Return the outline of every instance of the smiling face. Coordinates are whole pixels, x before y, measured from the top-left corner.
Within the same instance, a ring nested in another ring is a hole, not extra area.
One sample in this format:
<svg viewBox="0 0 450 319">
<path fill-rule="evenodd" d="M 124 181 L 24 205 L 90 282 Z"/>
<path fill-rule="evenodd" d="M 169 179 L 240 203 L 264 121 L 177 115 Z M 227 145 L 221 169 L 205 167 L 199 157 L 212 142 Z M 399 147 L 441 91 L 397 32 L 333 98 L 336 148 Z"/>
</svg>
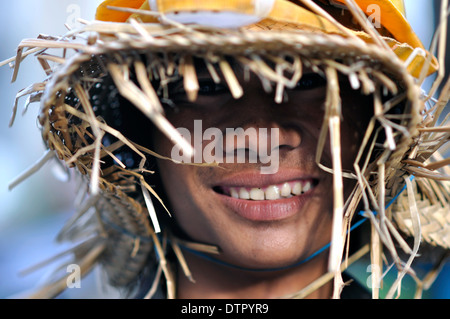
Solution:
<svg viewBox="0 0 450 319">
<path fill-rule="evenodd" d="M 245 91 L 244 96 L 238 100 L 232 97 L 225 84 L 216 84 L 206 74 L 199 71 L 200 92 L 195 102 L 190 103 L 182 89 L 182 83 L 173 87 L 171 98 L 176 106 L 166 108 L 166 117 L 176 128 L 186 128 L 194 137 L 195 121 L 201 120 L 203 131 L 209 128 L 217 128 L 227 139 L 227 128 L 256 129 L 256 138 L 262 140 L 259 128 L 278 129 L 279 134 L 277 143 L 268 147 L 278 151 L 278 170 L 272 174 L 261 174 L 261 169 L 265 164 L 258 162 L 225 161 L 216 167 L 176 164 L 167 160 L 158 160 L 158 169 L 171 211 L 177 224 L 190 240 L 216 245 L 220 248 L 221 254 L 218 258 L 235 265 L 248 268 L 270 268 L 287 266 L 307 257 L 330 241 L 333 202 L 332 175 L 321 170 L 315 162 L 316 149 L 324 116 L 324 104 L 326 93 L 326 81 L 316 74 L 306 72 L 296 87 L 288 91 L 288 98 L 281 104 L 274 103 L 273 94 L 265 93 L 258 78 L 254 74 L 245 82 L 243 73 L 237 70 L 236 74 Z M 361 105 L 365 99 L 357 98 L 355 92 L 343 91 L 342 95 L 345 112 L 342 127 L 342 158 L 344 169 L 352 169 L 362 132 L 360 118 L 371 106 Z M 174 144 L 156 130 L 153 134 L 153 146 L 155 151 L 170 158 Z M 332 167 L 328 142 L 321 160 L 322 165 Z M 347 194 L 352 190 L 353 181 L 345 181 L 345 190 Z M 202 139 L 200 152 L 212 141 Z M 251 141 L 246 143 L 246 155 L 251 152 Z M 240 147 L 236 143 L 235 152 Z"/>
</svg>

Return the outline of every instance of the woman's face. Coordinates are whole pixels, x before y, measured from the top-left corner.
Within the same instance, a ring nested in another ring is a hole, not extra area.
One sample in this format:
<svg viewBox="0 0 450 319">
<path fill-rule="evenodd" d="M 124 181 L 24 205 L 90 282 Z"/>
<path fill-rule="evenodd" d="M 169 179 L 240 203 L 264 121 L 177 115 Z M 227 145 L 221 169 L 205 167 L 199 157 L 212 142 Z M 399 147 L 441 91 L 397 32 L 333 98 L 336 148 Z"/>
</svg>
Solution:
<svg viewBox="0 0 450 319">
<path fill-rule="evenodd" d="M 287 266 L 307 257 L 330 241 L 332 218 L 333 188 L 332 175 L 320 169 L 316 163 L 315 156 L 324 116 L 324 105 L 326 93 L 326 81 L 315 74 L 305 74 L 295 89 L 288 90 L 288 99 L 280 104 L 275 103 L 273 94 L 265 93 L 259 80 L 254 74 L 245 82 L 243 74 L 237 70 L 237 76 L 244 90 L 244 96 L 236 100 L 230 95 L 226 84 L 215 84 L 205 73 L 199 72 L 200 90 L 196 102 L 190 103 L 182 90 L 183 84 L 174 87 L 172 98 L 177 107 L 165 109 L 167 118 L 177 128 L 186 128 L 192 135 L 192 144 L 197 137 L 197 152 L 201 152 L 213 142 L 194 134 L 194 121 L 200 121 L 203 132 L 209 128 L 218 128 L 226 141 L 228 129 L 256 129 L 256 140 L 239 145 L 238 139 L 230 139 L 222 145 L 228 150 L 234 147 L 232 153 L 222 154 L 226 160 L 217 167 L 179 164 L 166 160 L 158 160 L 158 167 L 171 212 L 177 224 L 191 240 L 218 246 L 221 252 L 219 259 L 238 266 L 257 269 Z M 367 113 L 368 106 L 360 105 L 354 92 L 343 92 L 344 120 L 341 124 L 342 140 L 342 161 L 345 169 L 352 169 L 362 131 L 358 121 L 350 120 L 348 116 L 358 119 L 363 107 Z M 276 143 L 267 139 L 268 148 L 277 151 L 278 162 L 276 171 L 271 174 L 262 174 L 261 168 L 268 165 L 261 162 L 250 162 L 249 155 L 262 140 L 266 144 L 266 137 L 260 127 L 272 133 L 274 128 L 278 129 L 279 135 Z M 170 158 L 174 144 L 160 133 L 155 131 L 153 143 L 155 151 Z M 321 160 L 322 165 L 331 167 L 330 147 L 327 140 Z M 248 159 L 244 164 L 237 161 L 238 149 L 245 149 Z M 351 190 L 352 181 L 344 181 L 347 195 Z"/>
</svg>

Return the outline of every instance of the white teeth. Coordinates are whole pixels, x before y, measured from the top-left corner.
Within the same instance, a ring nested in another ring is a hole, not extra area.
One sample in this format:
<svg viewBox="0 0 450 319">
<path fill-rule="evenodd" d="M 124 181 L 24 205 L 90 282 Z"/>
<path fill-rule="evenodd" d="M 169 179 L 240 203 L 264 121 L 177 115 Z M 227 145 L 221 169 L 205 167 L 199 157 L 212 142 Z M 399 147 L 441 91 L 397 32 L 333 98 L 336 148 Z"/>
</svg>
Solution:
<svg viewBox="0 0 450 319">
<path fill-rule="evenodd" d="M 296 195 L 300 195 L 302 192 L 302 187 L 301 183 L 297 182 L 295 182 L 293 187 L 291 193 L 292 191 L 292 194 Z"/>
<path fill-rule="evenodd" d="M 309 191 L 313 188 L 312 184 L 309 180 L 304 182 L 287 182 L 281 185 L 271 185 L 265 188 L 253 188 L 249 189 L 242 187 L 238 188 L 229 187 L 229 196 L 237 199 L 262 201 L 263 200 L 275 200 L 285 198 L 289 198 L 303 194 Z"/>
<path fill-rule="evenodd" d="M 265 194 L 263 190 L 259 188 L 252 188 L 250 192 L 250 198 L 253 200 L 264 200 L 265 198 Z"/>
<path fill-rule="evenodd" d="M 306 182 L 303 186 L 303 190 L 302 188 L 303 193 L 305 193 L 309 191 L 310 189 L 311 191 L 312 186 L 311 182 Z"/>
<path fill-rule="evenodd" d="M 239 198 L 239 196 L 240 198 L 239 193 L 236 189 L 232 188 L 231 187 L 230 192 L 231 197 L 235 198 Z"/>
<path fill-rule="evenodd" d="M 239 198 L 242 199 L 248 199 L 246 200 L 250 199 L 250 195 L 248 191 L 244 188 L 241 188 L 239 191 Z"/>
<path fill-rule="evenodd" d="M 287 183 L 284 183 L 281 189 L 281 196 L 286 197 L 288 197 L 291 193 L 291 188 L 289 184 L 289 183 L 285 182 Z"/>
<path fill-rule="evenodd" d="M 270 186 L 266 189 L 265 194 L 265 199 L 268 200 L 276 200 L 281 198 L 280 194 L 280 190 L 278 186 Z"/>
</svg>

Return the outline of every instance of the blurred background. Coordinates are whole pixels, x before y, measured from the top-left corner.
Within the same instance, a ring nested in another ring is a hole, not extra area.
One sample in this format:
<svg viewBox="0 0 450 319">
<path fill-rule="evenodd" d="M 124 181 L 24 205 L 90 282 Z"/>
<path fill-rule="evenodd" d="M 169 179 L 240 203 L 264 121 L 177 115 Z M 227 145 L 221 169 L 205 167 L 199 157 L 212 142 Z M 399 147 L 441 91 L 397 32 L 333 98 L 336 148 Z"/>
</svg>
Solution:
<svg viewBox="0 0 450 319">
<path fill-rule="evenodd" d="M 33 83 L 42 81 L 45 75 L 36 60 L 31 57 L 26 59 L 21 65 L 18 80 L 11 85 L 12 70 L 5 66 L 0 69 L 0 299 L 14 296 L 39 284 L 48 274 L 48 269 L 42 269 L 25 276 L 20 275 L 21 271 L 64 250 L 68 247 L 54 242 L 55 236 L 64 223 L 73 213 L 74 185 L 67 181 L 67 175 L 56 162 L 47 163 L 40 171 L 10 192 L 7 185 L 21 173 L 37 161 L 45 151 L 37 125 L 38 103 L 31 104 L 25 114 L 22 115 L 26 98 L 19 99 L 18 115 L 14 124 L 10 129 L 9 124 L 12 109 L 17 92 Z M 102 0 L 16 0 L 0 2 L 0 52 L 0 62 L 15 55 L 17 45 L 25 38 L 36 38 L 39 34 L 62 35 L 67 31 L 64 25 L 76 27 L 78 18 L 89 20 L 93 19 L 96 8 Z M 431 42 L 435 26 L 435 17 L 439 10 L 439 0 L 405 0 L 408 18 L 427 48 Z M 435 284 L 426 294 L 426 298 L 450 298 L 450 265 L 447 264 Z M 60 297 L 65 298 L 95 298 L 97 292 L 94 286 L 95 280 L 87 278 L 80 289 L 72 289 Z M 363 279 L 369 275 L 364 265 L 356 265 L 353 270 L 361 274 Z M 406 292 L 403 298 L 412 297 L 411 293 Z"/>
</svg>

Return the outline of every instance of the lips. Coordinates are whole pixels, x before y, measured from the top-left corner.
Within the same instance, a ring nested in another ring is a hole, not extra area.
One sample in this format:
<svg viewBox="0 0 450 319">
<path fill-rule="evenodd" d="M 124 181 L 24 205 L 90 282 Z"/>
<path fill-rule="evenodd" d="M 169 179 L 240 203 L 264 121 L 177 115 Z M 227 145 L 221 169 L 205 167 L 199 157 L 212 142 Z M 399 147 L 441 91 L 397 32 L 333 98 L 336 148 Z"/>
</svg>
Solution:
<svg viewBox="0 0 450 319">
<path fill-rule="evenodd" d="M 239 174 L 232 176 L 213 188 L 218 195 L 221 201 L 234 212 L 248 220 L 257 221 L 273 221 L 287 218 L 298 213 L 312 195 L 318 183 L 318 178 L 301 176 L 301 174 L 293 172 L 279 172 L 278 174 L 270 175 L 263 175 L 250 173 L 244 174 Z"/>
</svg>

